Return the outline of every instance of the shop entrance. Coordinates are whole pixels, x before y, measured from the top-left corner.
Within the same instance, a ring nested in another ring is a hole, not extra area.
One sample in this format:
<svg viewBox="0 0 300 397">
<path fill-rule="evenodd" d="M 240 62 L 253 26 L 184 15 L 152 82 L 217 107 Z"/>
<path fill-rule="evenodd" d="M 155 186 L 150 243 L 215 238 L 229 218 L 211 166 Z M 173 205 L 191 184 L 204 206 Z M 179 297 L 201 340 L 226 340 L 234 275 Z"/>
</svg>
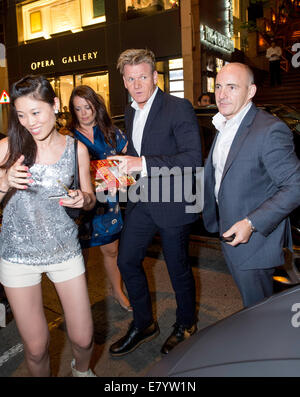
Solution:
<svg viewBox="0 0 300 397">
<path fill-rule="evenodd" d="M 69 107 L 69 99 L 72 91 L 74 87 L 81 85 L 87 85 L 94 89 L 96 93 L 102 96 L 105 102 L 105 104 L 108 110 L 110 109 L 109 92 L 109 85 L 108 72 L 102 71 L 97 72 L 81 74 L 71 75 L 64 75 L 56 77 L 50 77 L 48 78 L 57 96 L 60 100 L 60 112 L 68 111 Z"/>
</svg>

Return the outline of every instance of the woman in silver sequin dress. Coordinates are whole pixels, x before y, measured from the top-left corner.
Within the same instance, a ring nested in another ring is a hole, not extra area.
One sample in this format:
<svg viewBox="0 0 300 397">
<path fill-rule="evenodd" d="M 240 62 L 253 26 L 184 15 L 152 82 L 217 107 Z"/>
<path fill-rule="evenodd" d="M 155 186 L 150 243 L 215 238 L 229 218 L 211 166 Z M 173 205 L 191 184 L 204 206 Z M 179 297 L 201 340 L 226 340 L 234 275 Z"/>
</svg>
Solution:
<svg viewBox="0 0 300 397">
<path fill-rule="evenodd" d="M 89 367 L 93 346 L 93 325 L 86 281 L 84 263 L 77 235 L 77 225 L 67 214 L 64 207 L 91 209 L 95 204 L 95 198 L 90 180 L 88 151 L 82 143 L 78 144 L 79 175 L 81 180 L 81 190 L 69 190 L 69 198 L 61 185 L 70 186 L 74 175 L 74 139 L 59 134 L 55 127 L 55 114 L 59 106 L 59 101 L 47 79 L 39 76 L 28 76 L 13 85 L 11 91 L 11 113 L 8 137 L 0 141 L 0 199 L 4 204 L 3 219 L 0 243 L 0 281 L 3 285 L 23 341 L 26 360 L 31 376 L 50 376 L 50 370 L 48 350 L 49 340 L 49 332 L 43 309 L 41 285 L 42 273 L 46 273 L 54 284 L 63 308 L 69 337 L 71 342 L 74 358 L 71 365 L 73 376 L 95 376 Z"/>
</svg>

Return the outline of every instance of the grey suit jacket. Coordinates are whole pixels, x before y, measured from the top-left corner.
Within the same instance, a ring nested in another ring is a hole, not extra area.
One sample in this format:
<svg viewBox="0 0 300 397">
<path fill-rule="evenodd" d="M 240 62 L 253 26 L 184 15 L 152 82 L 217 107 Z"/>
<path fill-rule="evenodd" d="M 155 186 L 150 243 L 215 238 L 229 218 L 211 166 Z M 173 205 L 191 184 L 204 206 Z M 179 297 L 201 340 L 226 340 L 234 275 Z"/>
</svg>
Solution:
<svg viewBox="0 0 300 397">
<path fill-rule="evenodd" d="M 215 142 L 212 146 L 205 167 L 205 187 L 203 217 L 205 226 L 208 231 L 222 234 L 238 221 L 248 216 L 258 231 L 253 233 L 248 242 L 234 247 L 222 242 L 225 253 L 234 265 L 244 269 L 267 268 L 284 264 L 283 247 L 287 246 L 292 249 L 291 231 L 288 216 L 300 203 L 300 162 L 295 153 L 292 134 L 287 125 L 268 113 L 258 109 L 253 103 L 241 124 L 232 143 L 224 169 L 219 192 L 217 205 L 214 194 L 215 179 L 212 158 Z"/>
</svg>

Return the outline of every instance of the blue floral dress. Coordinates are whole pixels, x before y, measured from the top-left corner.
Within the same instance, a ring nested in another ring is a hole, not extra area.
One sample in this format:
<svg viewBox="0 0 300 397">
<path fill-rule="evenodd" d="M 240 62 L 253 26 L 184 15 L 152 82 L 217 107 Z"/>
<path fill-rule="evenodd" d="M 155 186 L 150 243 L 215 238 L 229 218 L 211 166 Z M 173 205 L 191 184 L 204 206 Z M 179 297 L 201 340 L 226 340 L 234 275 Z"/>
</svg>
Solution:
<svg viewBox="0 0 300 397">
<path fill-rule="evenodd" d="M 79 222 L 79 238 L 82 248 L 87 248 L 111 243 L 120 237 L 120 234 L 123 223 L 118 200 L 114 197 L 107 195 L 106 203 L 100 203 L 98 200 L 94 209 L 90 211 L 84 211 Z M 116 147 L 111 146 L 105 142 L 103 133 L 98 126 L 93 127 L 94 139 L 94 144 L 86 137 L 77 130 L 73 132 L 75 138 L 85 144 L 89 152 L 91 160 L 100 160 L 105 159 L 109 156 L 115 155 L 121 153 L 127 142 L 127 138 L 120 130 L 116 128 Z"/>
</svg>

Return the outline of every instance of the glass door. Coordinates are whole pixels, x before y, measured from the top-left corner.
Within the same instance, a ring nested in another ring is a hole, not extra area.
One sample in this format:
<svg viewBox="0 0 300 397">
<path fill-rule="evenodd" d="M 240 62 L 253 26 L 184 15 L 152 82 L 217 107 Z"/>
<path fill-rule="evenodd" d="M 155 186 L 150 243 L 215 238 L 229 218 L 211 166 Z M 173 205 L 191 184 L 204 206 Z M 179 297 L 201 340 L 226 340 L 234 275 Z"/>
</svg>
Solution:
<svg viewBox="0 0 300 397">
<path fill-rule="evenodd" d="M 109 111 L 110 107 L 109 94 L 109 84 L 108 73 L 106 72 L 98 72 L 96 73 L 84 74 L 76 75 L 75 78 L 75 86 L 82 85 L 87 85 L 94 89 L 95 92 L 103 98 L 108 111 Z"/>
</svg>

